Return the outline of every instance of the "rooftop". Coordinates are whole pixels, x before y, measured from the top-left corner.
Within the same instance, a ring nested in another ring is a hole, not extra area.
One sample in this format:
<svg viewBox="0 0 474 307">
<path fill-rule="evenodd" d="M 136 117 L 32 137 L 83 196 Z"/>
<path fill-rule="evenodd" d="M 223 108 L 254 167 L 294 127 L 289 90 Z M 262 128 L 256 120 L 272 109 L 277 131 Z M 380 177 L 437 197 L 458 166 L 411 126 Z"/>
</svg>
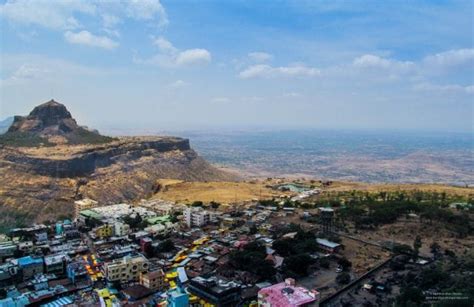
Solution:
<svg viewBox="0 0 474 307">
<path fill-rule="evenodd" d="M 317 243 L 330 248 L 335 248 L 340 246 L 340 244 L 338 243 L 333 242 L 326 239 L 320 238 L 318 238 L 316 239 Z"/>
<path fill-rule="evenodd" d="M 258 294 L 265 297 L 265 301 L 269 303 L 274 307 L 285 307 L 298 306 L 315 302 L 318 298 L 320 294 L 316 291 L 311 291 L 305 288 L 297 286 L 291 285 L 285 282 L 277 284 L 261 289 Z"/>
</svg>

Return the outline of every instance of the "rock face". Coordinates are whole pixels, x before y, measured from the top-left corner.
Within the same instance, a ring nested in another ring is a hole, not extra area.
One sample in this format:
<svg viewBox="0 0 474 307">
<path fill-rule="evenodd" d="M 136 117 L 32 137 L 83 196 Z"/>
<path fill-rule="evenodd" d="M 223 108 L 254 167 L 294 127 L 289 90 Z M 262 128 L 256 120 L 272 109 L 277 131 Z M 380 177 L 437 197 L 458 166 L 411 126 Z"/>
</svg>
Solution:
<svg viewBox="0 0 474 307">
<path fill-rule="evenodd" d="M 64 106 L 54 101 L 36 107 L 27 117 L 16 117 L 7 134 L 10 141 L 16 145 L 11 146 L 7 143 L 0 144 L 0 231 L 16 225 L 29 224 L 34 221 L 41 222 L 48 219 L 54 219 L 62 215 L 67 216 L 71 214 L 74 200 L 89 196 L 103 204 L 134 201 L 151 195 L 156 188 L 157 180 L 165 178 L 193 181 L 226 181 L 239 180 L 236 176 L 220 170 L 211 165 L 203 159 L 190 147 L 189 140 L 175 137 L 129 137 L 111 138 L 100 136 L 111 140 L 104 143 L 77 143 L 78 135 L 83 135 L 83 129 L 76 122 Z M 26 134 L 42 137 L 65 137 L 68 142 L 47 146 L 32 146 L 29 142 L 24 146 L 19 146 L 16 137 Z"/>
<path fill-rule="evenodd" d="M 54 134 L 69 133 L 80 128 L 72 117 L 70 113 L 65 106 L 53 100 L 51 100 L 34 108 L 32 112 L 26 117 L 16 116 L 12 125 L 7 132 L 34 132 L 47 135 L 49 134 L 54 135 Z"/>
<path fill-rule="evenodd" d="M 51 143 L 82 144 L 95 143 L 106 143 L 112 141 L 112 138 L 102 136 L 95 131 L 92 131 L 78 125 L 76 121 L 64 105 L 53 100 L 51 100 L 34 108 L 29 115 L 25 117 L 21 116 L 15 116 L 12 124 L 2 139 L 10 138 L 11 139 L 28 136 L 29 139 L 36 138 L 41 142 L 47 145 L 51 145 Z M 7 145 L 15 145 L 15 143 L 10 141 Z M 21 143 L 21 147 L 27 144 Z M 31 142 L 32 145 L 37 142 Z M 0 144 L 2 140 L 0 137 Z"/>
<path fill-rule="evenodd" d="M 188 139 L 174 138 L 161 138 L 160 137 L 143 139 L 127 138 L 105 145 L 78 151 L 66 157 L 58 157 L 53 159 L 45 157 L 26 154 L 17 150 L 7 152 L 4 156 L 4 160 L 14 163 L 19 167 L 29 172 L 45 176 L 49 176 L 57 178 L 67 177 L 72 178 L 91 175 L 99 168 L 107 167 L 121 160 L 137 160 L 146 156 L 153 156 L 154 154 L 170 152 L 175 150 L 180 151 L 187 151 L 191 150 Z"/>
</svg>

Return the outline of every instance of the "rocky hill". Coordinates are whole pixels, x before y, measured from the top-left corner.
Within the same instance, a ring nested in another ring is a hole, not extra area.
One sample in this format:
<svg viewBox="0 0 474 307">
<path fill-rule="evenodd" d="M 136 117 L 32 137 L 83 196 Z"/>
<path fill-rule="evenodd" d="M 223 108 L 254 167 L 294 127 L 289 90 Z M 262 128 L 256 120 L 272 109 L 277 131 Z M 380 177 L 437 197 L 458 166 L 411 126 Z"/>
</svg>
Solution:
<svg viewBox="0 0 474 307">
<path fill-rule="evenodd" d="M 111 142 L 113 138 L 100 135 L 97 131 L 90 130 L 86 127 L 80 127 L 65 106 L 53 100 L 51 100 L 34 108 L 28 116 L 15 116 L 12 124 L 6 133 L 0 137 L 0 144 L 5 144 L 11 146 L 53 146 L 56 144 L 99 144 Z"/>
<path fill-rule="evenodd" d="M 71 214 L 74 200 L 89 197 L 95 199 L 104 204 L 137 200 L 151 195 L 158 190 L 157 179 L 169 178 L 190 181 L 206 181 L 237 180 L 236 176 L 215 168 L 200 157 L 191 147 L 187 139 L 171 137 L 131 137 L 109 138 L 79 126 L 64 105 L 51 101 L 37 107 L 26 117 L 16 117 L 8 131 L 0 137 L 0 225 L 5 229 L 14 225 L 28 224 L 34 221 L 40 222 L 63 215 L 67 216 Z"/>
</svg>

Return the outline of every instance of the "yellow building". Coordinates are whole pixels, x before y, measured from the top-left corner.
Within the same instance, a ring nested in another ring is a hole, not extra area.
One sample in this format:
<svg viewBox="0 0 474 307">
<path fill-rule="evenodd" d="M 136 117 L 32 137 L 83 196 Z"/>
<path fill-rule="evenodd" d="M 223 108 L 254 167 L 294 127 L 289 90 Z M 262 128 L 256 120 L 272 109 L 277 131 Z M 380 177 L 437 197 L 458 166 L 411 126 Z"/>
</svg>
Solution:
<svg viewBox="0 0 474 307">
<path fill-rule="evenodd" d="M 96 236 L 100 238 L 107 238 L 112 236 L 113 234 L 113 228 L 112 226 L 108 224 L 104 224 L 104 225 L 98 227 L 95 231 Z"/>
<path fill-rule="evenodd" d="M 113 282 L 117 281 L 125 283 L 131 281 L 138 281 L 141 274 L 145 274 L 148 272 L 149 264 L 147 259 L 142 255 L 140 254 L 135 256 L 127 256 L 120 259 L 117 259 L 111 262 L 105 263 L 104 268 L 105 273 L 106 277 L 109 282 Z"/>
<path fill-rule="evenodd" d="M 80 211 L 91 209 L 97 207 L 98 203 L 97 201 L 87 198 L 84 199 L 75 201 L 74 204 L 74 217 L 77 218 L 79 217 Z"/>
</svg>

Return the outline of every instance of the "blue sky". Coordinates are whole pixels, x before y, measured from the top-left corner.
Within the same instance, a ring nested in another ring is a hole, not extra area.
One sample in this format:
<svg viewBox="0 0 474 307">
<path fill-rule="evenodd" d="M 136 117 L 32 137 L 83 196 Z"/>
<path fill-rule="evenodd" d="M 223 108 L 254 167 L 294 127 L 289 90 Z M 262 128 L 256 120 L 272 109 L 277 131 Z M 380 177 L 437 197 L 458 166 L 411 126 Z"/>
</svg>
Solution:
<svg viewBox="0 0 474 307">
<path fill-rule="evenodd" d="M 174 1 L 140 0 L 132 1 L 26 0 L 0 1 L 1 37 L 0 118 L 16 114 L 27 114 L 35 105 L 53 98 L 66 104 L 79 122 L 104 130 L 136 132 L 187 129 L 218 128 L 239 129 L 259 127 L 276 128 L 393 129 L 399 130 L 472 131 L 474 90 L 473 1 L 303 1 Z"/>
</svg>

